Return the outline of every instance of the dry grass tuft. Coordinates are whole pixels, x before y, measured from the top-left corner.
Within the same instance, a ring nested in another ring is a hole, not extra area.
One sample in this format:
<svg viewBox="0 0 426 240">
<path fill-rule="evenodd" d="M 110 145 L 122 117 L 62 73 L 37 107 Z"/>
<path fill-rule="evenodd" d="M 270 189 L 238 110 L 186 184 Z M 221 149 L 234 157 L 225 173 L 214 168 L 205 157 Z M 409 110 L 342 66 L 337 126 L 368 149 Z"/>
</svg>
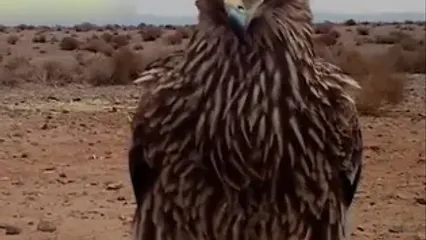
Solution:
<svg viewBox="0 0 426 240">
<path fill-rule="evenodd" d="M 9 35 L 6 40 L 8 44 L 13 45 L 15 45 L 19 40 L 19 36 L 12 34 L 14 35 Z"/>
<path fill-rule="evenodd" d="M 370 32 L 370 29 L 368 27 L 364 27 L 364 26 L 362 27 L 358 27 L 356 28 L 358 35 L 364 36 L 368 36 Z"/>
<path fill-rule="evenodd" d="M 65 65 L 60 62 L 52 60 L 48 60 L 44 62 L 43 62 L 41 66 L 37 71 L 36 77 L 38 82 L 41 83 L 52 86 L 63 86 L 72 83 L 74 79 L 75 73 L 69 69 L 66 68 Z"/>
<path fill-rule="evenodd" d="M 121 47 L 127 46 L 129 44 L 130 36 L 131 35 L 115 35 L 111 40 L 111 44 L 114 49 L 117 49 Z"/>
<path fill-rule="evenodd" d="M 88 78 L 88 82 L 93 85 L 97 86 L 102 85 L 115 85 L 128 84 L 132 82 L 137 77 L 143 66 L 142 56 L 134 52 L 127 47 L 122 47 L 115 52 L 112 57 L 108 58 L 98 58 L 97 61 L 92 62 Z"/>
<path fill-rule="evenodd" d="M 102 39 L 89 39 L 86 44 L 81 47 L 81 49 L 89 51 L 94 53 L 98 53 L 99 52 L 105 54 L 106 56 L 110 56 L 113 54 L 114 50 L 115 49 L 104 40 Z"/>
<path fill-rule="evenodd" d="M 149 42 L 150 41 L 154 41 L 162 36 L 163 33 L 161 28 L 153 27 L 146 27 L 139 31 L 139 32 L 141 36 L 143 41 Z"/>
<path fill-rule="evenodd" d="M 317 46 L 317 54 L 334 63 L 342 68 L 346 72 L 359 82 L 362 87 L 362 89 L 356 97 L 357 101 L 357 107 L 362 114 L 378 114 L 383 107 L 387 105 L 392 105 L 400 103 L 403 99 L 404 95 L 404 88 L 405 84 L 408 80 L 406 76 L 397 72 L 393 61 L 389 60 L 390 58 L 388 54 L 376 55 L 370 58 L 363 56 L 356 50 L 349 50 L 342 48 L 331 48 L 323 49 L 323 46 Z"/>
<path fill-rule="evenodd" d="M 178 45 L 182 43 L 183 41 L 183 36 L 181 32 L 177 31 L 173 32 L 173 33 L 163 36 L 163 42 L 167 45 Z"/>
<path fill-rule="evenodd" d="M 14 57 L 8 59 L 3 65 L 0 69 L 0 85 L 5 86 L 13 87 L 21 84 L 25 82 L 29 82 L 33 81 L 35 69 L 33 65 L 31 64 L 29 59 L 22 57 Z"/>
<path fill-rule="evenodd" d="M 391 61 L 393 69 L 398 72 L 413 73 L 421 73 L 426 74 L 426 46 L 424 45 L 417 47 L 416 51 L 409 51 L 405 49 L 402 45 L 398 44 L 390 48 L 387 53 L 388 61 Z"/>
<path fill-rule="evenodd" d="M 75 50 L 79 48 L 80 43 L 76 38 L 72 37 L 65 37 L 61 40 L 60 45 L 60 49 L 63 50 L 70 51 Z"/>
<path fill-rule="evenodd" d="M 42 34 L 37 34 L 33 37 L 32 42 L 35 43 L 46 43 L 47 39 L 46 41 L 46 36 Z"/>
</svg>

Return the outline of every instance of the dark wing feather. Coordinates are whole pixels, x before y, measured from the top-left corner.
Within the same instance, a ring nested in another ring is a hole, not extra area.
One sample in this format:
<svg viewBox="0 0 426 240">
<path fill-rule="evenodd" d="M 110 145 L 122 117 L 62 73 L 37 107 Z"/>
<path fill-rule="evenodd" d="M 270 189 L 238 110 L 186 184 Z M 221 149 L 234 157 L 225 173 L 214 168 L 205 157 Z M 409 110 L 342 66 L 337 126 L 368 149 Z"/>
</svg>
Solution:
<svg viewBox="0 0 426 240">
<path fill-rule="evenodd" d="M 340 177 L 343 183 L 342 190 L 343 196 L 348 207 L 351 205 L 356 191 L 358 187 L 362 170 L 362 164 L 363 142 L 359 118 L 355 103 L 352 99 L 356 90 L 360 89 L 359 84 L 351 77 L 339 67 L 321 58 L 317 57 L 314 65 L 319 74 L 320 78 L 329 85 L 337 85 L 343 89 L 347 94 L 345 99 L 340 99 L 337 104 L 337 109 L 334 109 L 337 114 L 337 116 L 334 123 L 337 127 L 340 134 L 341 144 L 340 148 L 342 152 L 339 155 L 339 161 L 341 165 Z"/>
<path fill-rule="evenodd" d="M 132 142 L 130 148 L 128 152 L 128 164 L 133 190 L 137 205 L 136 212 L 138 212 L 142 204 L 144 196 L 148 193 L 157 179 L 159 174 L 148 162 L 144 155 L 144 151 L 146 143 L 144 142 L 145 138 L 143 130 L 143 123 L 140 123 L 138 118 L 139 114 L 135 114 L 132 124 Z M 134 221 L 136 221 L 140 214 L 134 214 L 135 218 Z"/>
</svg>

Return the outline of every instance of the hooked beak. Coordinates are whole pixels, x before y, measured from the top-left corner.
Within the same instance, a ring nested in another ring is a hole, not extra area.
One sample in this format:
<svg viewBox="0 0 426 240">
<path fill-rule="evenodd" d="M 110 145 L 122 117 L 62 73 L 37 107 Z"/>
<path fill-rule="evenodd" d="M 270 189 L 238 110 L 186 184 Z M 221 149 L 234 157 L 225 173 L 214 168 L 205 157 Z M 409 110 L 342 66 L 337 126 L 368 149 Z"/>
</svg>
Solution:
<svg viewBox="0 0 426 240">
<path fill-rule="evenodd" d="M 256 13 L 257 8 L 258 8 L 264 0 L 255 0 L 255 2 L 251 4 L 246 4 L 241 0 L 224 0 L 225 9 L 231 26 L 238 33 L 244 33 L 250 24 Z"/>
</svg>

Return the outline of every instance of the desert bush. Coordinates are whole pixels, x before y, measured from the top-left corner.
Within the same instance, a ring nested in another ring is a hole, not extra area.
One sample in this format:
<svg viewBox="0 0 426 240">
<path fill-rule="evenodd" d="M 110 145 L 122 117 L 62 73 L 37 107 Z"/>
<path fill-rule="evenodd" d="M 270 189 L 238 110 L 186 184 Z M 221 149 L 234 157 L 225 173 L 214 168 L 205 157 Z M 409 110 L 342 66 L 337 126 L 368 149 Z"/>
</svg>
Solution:
<svg viewBox="0 0 426 240">
<path fill-rule="evenodd" d="M 31 25 L 23 24 L 18 24 L 20 25 L 16 25 L 14 28 L 21 31 L 27 30 L 31 30 L 35 29 L 35 26 Z"/>
<path fill-rule="evenodd" d="M 352 26 L 357 25 L 357 22 L 353 19 L 349 19 L 347 20 L 343 23 L 347 26 Z"/>
<path fill-rule="evenodd" d="M 104 32 L 101 36 L 102 39 L 108 43 L 110 43 L 112 41 L 113 37 L 113 36 L 112 34 L 108 32 Z"/>
<path fill-rule="evenodd" d="M 42 63 L 40 67 L 37 70 L 36 76 L 38 83 L 41 83 L 52 86 L 63 86 L 73 82 L 74 76 L 73 78 L 74 74 L 70 69 L 67 69 L 63 63 L 53 60 L 46 60 L 46 61 Z"/>
<path fill-rule="evenodd" d="M 160 28 L 154 27 L 147 27 L 143 29 L 139 31 L 139 32 L 141 36 L 143 41 L 154 41 L 157 39 L 162 36 L 162 31 Z"/>
<path fill-rule="evenodd" d="M 183 38 L 180 32 L 174 32 L 174 33 L 164 36 L 162 40 L 167 45 L 178 45 L 182 43 L 183 39 Z"/>
<path fill-rule="evenodd" d="M 402 31 L 393 31 L 386 35 L 376 36 L 376 41 L 374 41 L 378 44 L 394 44 L 399 43 L 403 41 L 407 42 L 405 43 L 410 43 L 414 42 L 412 36 Z"/>
<path fill-rule="evenodd" d="M 143 50 L 144 48 L 142 44 L 135 44 L 133 47 L 134 50 Z"/>
<path fill-rule="evenodd" d="M 115 52 L 112 57 L 108 58 L 101 58 L 97 61 L 93 63 L 90 69 L 88 78 L 88 82 L 95 86 L 104 85 L 114 85 L 127 84 L 132 82 L 138 75 L 142 69 L 143 65 L 142 56 L 134 52 L 127 47 L 122 47 Z"/>
<path fill-rule="evenodd" d="M 20 57 L 14 57 L 10 58 L 4 63 L 2 68 L 0 68 L 0 85 L 5 86 L 10 86 L 10 87 L 19 85 L 25 82 L 32 82 L 34 79 L 34 75 L 35 69 L 28 58 Z"/>
<path fill-rule="evenodd" d="M 46 43 L 47 39 L 46 41 L 46 36 L 41 34 L 37 34 L 33 37 L 32 42 L 35 43 Z"/>
<path fill-rule="evenodd" d="M 129 36 L 127 35 L 116 35 L 115 37 L 114 35 L 111 41 L 111 44 L 114 49 L 117 49 L 121 47 L 125 46 L 129 44 Z"/>
<path fill-rule="evenodd" d="M 407 80 L 406 76 L 397 72 L 393 61 L 391 61 L 388 55 L 379 54 L 368 57 L 361 55 L 357 50 L 349 50 L 342 47 L 327 48 L 323 50 L 324 46 L 316 46 L 316 53 L 340 67 L 347 73 L 360 83 L 362 90 L 356 95 L 357 107 L 362 114 L 377 114 L 381 108 L 388 104 L 397 104 L 403 100 L 404 87 Z"/>
<path fill-rule="evenodd" d="M 356 37 L 355 40 L 356 45 L 359 46 L 363 45 L 364 44 L 370 44 L 374 43 L 374 40 L 368 37 Z"/>
<path fill-rule="evenodd" d="M 375 43 L 378 44 L 394 44 L 398 42 L 398 40 L 395 36 L 387 35 L 377 35 L 379 36 L 375 36 Z"/>
<path fill-rule="evenodd" d="M 8 44 L 14 45 L 19 41 L 19 37 L 16 35 L 12 35 L 8 36 L 6 40 Z"/>
<path fill-rule="evenodd" d="M 331 24 L 322 23 L 320 24 L 315 24 L 314 26 L 314 30 L 315 34 L 326 34 L 330 33 L 333 29 L 333 25 Z"/>
<path fill-rule="evenodd" d="M 4 25 L 0 24 L 0 32 L 2 33 L 6 33 L 7 31 L 7 27 Z"/>
<path fill-rule="evenodd" d="M 388 59 L 392 61 L 393 67 L 396 71 L 400 72 L 415 73 L 426 73 L 426 46 L 424 45 L 418 47 L 417 51 L 409 51 L 405 50 L 402 46 L 398 44 L 390 48 L 387 53 Z"/>
<path fill-rule="evenodd" d="M 84 44 L 81 48 L 81 49 L 96 53 L 99 52 L 104 54 L 107 56 L 111 56 L 114 51 L 113 47 L 106 42 L 105 40 L 101 39 L 89 39 L 86 44 Z"/>
<path fill-rule="evenodd" d="M 369 35 L 369 32 L 371 30 L 367 27 L 357 27 L 357 30 L 356 28 L 358 35 L 365 36 Z"/>
<path fill-rule="evenodd" d="M 71 51 L 77 49 L 79 47 L 80 43 L 78 40 L 73 37 L 63 37 L 60 43 L 60 49 L 62 50 Z"/>
<path fill-rule="evenodd" d="M 180 36 L 184 39 L 185 39 L 189 38 L 192 33 L 193 32 L 191 28 L 187 27 L 177 27 L 175 30 L 176 34 L 182 35 Z"/>
<path fill-rule="evenodd" d="M 321 43 L 327 46 L 331 46 L 336 45 L 338 40 L 334 35 L 330 34 L 322 34 L 315 37 L 314 40 L 315 41 L 319 43 Z"/>
<path fill-rule="evenodd" d="M 50 40 L 51 45 L 52 44 L 55 44 L 59 42 L 59 40 L 56 36 L 52 36 Z"/>
<path fill-rule="evenodd" d="M 99 27 L 95 24 L 94 24 L 87 22 L 83 22 L 83 23 L 75 25 L 73 26 L 75 27 L 73 27 L 76 32 L 85 32 L 93 30 L 95 30 Z"/>
<path fill-rule="evenodd" d="M 421 45 L 418 40 L 414 39 L 412 36 L 408 35 L 403 37 L 402 37 L 399 42 L 400 45 L 404 50 L 409 51 L 414 51 L 418 50 Z"/>
</svg>

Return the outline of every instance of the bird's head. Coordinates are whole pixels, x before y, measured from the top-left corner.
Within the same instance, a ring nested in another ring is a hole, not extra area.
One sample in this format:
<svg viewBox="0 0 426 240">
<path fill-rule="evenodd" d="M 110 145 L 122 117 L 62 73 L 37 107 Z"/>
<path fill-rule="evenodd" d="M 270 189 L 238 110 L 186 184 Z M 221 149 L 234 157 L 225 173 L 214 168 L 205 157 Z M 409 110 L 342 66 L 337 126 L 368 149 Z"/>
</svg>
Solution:
<svg viewBox="0 0 426 240">
<path fill-rule="evenodd" d="M 258 9 L 262 4 L 265 0 L 224 0 L 224 8 L 230 25 L 233 29 L 235 31 L 239 34 L 243 34 L 248 28 L 251 22 L 259 13 Z"/>
<path fill-rule="evenodd" d="M 212 31 L 211 27 L 219 28 L 224 26 L 235 33 L 241 38 L 254 38 L 258 39 L 278 37 L 283 42 L 283 37 L 293 35 L 303 37 L 308 35 L 312 24 L 312 15 L 309 4 L 309 0 L 196 0 L 196 4 L 199 10 L 199 17 L 200 23 L 205 23 L 202 27 L 206 31 Z"/>
</svg>

